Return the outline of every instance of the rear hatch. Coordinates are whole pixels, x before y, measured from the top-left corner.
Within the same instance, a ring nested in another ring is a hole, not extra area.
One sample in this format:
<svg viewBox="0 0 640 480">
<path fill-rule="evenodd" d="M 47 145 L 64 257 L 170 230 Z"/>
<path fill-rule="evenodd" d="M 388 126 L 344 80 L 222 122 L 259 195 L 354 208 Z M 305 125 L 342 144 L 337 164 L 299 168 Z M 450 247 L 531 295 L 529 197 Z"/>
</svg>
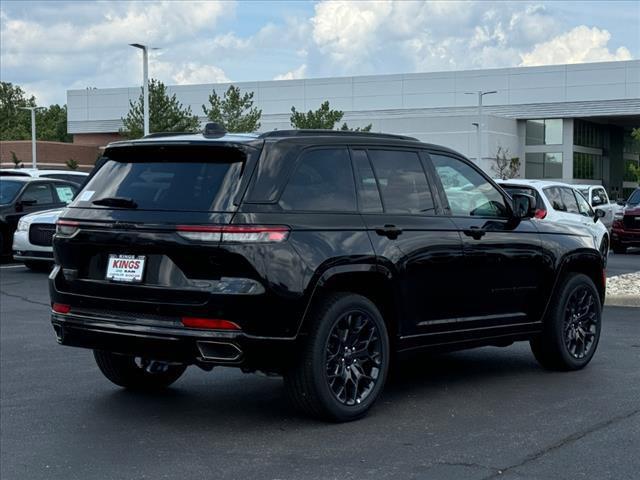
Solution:
<svg viewBox="0 0 640 480">
<path fill-rule="evenodd" d="M 103 164 L 60 218 L 54 242 L 56 261 L 63 268 L 55 282 L 59 291 L 94 298 L 111 298 L 115 306 L 121 301 L 152 305 L 158 303 L 184 305 L 204 305 L 220 277 L 255 277 L 255 269 L 242 257 L 220 246 L 218 231 L 232 221 L 260 150 L 246 145 L 152 145 L 131 144 L 107 149 Z M 181 295 L 170 295 L 172 290 Z"/>
</svg>

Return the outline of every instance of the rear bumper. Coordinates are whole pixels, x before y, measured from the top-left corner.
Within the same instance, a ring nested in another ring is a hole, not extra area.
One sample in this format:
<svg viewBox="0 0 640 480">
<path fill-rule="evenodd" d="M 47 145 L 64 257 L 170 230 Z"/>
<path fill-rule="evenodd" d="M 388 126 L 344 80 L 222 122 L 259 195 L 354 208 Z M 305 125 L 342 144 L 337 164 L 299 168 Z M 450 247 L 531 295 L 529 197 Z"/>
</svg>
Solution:
<svg viewBox="0 0 640 480">
<path fill-rule="evenodd" d="M 286 358 L 289 347 L 293 345 L 293 339 L 254 337 L 240 331 L 206 330 L 188 328 L 166 320 L 155 320 L 143 319 L 134 323 L 128 318 L 73 313 L 63 314 L 52 312 L 51 319 L 58 343 L 65 345 L 107 351 L 159 360 L 203 364 L 237 366 L 262 369 L 278 367 Z"/>
</svg>

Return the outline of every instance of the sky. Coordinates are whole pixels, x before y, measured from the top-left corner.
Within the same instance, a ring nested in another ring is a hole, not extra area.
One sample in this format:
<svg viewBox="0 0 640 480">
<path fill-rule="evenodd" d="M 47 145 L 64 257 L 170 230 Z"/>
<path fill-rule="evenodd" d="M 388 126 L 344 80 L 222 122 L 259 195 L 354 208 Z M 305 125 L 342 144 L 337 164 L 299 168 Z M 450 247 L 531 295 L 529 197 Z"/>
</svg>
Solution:
<svg viewBox="0 0 640 480">
<path fill-rule="evenodd" d="M 108 1 L 94 2 L 20 1 L 2 0 L 0 7 L 0 79 L 20 85 L 42 105 L 66 103 L 66 91 L 72 89 L 138 86 L 142 80 L 141 52 L 127 45 L 140 42 L 158 48 L 150 54 L 149 75 L 168 84 L 186 84 L 421 72 L 640 59 L 640 0 L 578 1 L 395 1 L 229 1 Z"/>
</svg>

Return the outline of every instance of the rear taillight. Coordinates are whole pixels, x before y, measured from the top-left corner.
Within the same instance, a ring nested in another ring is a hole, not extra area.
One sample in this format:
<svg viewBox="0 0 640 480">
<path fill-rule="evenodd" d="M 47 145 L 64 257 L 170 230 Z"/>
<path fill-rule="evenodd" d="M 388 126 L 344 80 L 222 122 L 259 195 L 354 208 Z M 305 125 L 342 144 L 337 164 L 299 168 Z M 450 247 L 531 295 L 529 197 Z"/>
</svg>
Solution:
<svg viewBox="0 0 640 480">
<path fill-rule="evenodd" d="M 191 328 L 205 329 L 228 330 L 241 330 L 240 326 L 233 322 L 228 320 L 194 317 L 182 317 L 181 321 L 184 326 Z"/>
<path fill-rule="evenodd" d="M 69 305 L 57 303 L 53 303 L 52 305 L 52 309 L 55 313 L 66 314 L 70 312 L 71 308 Z"/>
<path fill-rule="evenodd" d="M 190 240 L 208 242 L 221 242 L 254 243 L 277 243 L 285 241 L 288 237 L 290 229 L 285 226 L 234 225 L 217 226 L 181 225 L 176 228 L 179 235 Z"/>
<path fill-rule="evenodd" d="M 63 236 L 70 236 L 76 233 L 79 227 L 79 222 L 75 221 L 67 220 L 58 220 L 56 223 L 56 234 Z"/>
<path fill-rule="evenodd" d="M 545 209 L 536 209 L 534 214 L 534 218 L 540 219 L 544 219 L 545 218 L 547 214 L 547 210 Z"/>
</svg>

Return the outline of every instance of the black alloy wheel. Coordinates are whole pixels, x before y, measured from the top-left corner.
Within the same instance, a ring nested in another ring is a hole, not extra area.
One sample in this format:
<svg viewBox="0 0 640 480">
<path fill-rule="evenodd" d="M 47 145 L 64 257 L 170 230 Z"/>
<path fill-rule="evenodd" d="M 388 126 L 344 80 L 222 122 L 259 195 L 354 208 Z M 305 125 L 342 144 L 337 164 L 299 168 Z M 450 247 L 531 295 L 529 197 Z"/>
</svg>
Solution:
<svg viewBox="0 0 640 480">
<path fill-rule="evenodd" d="M 326 375 L 326 381 L 335 398 L 344 405 L 351 406 L 359 404 L 369 396 L 379 378 L 382 364 L 382 342 L 376 324 L 365 311 L 355 310 L 343 314 L 335 323 L 327 340 L 325 351 Z"/>
<path fill-rule="evenodd" d="M 584 285 L 574 290 L 571 294 L 568 300 L 565 311 L 564 330 L 564 340 L 566 348 L 570 355 L 577 359 L 584 359 L 589 353 L 594 344 L 596 336 L 598 332 L 599 322 L 598 314 L 596 310 L 596 302 L 593 292 Z"/>
<path fill-rule="evenodd" d="M 386 324 L 376 305 L 368 298 L 361 295 L 345 292 L 330 292 L 317 299 L 310 313 L 305 334 L 302 338 L 295 357 L 284 373 L 285 389 L 294 406 L 305 413 L 320 419 L 339 422 L 351 421 L 363 417 L 374 404 L 383 389 L 389 371 L 390 347 Z"/>
<path fill-rule="evenodd" d="M 602 325 L 602 308 L 600 295 L 592 279 L 582 273 L 570 273 L 562 280 L 551 301 L 544 320 L 542 332 L 530 341 L 531 349 L 539 363 L 547 369 L 564 371 L 577 370 L 585 367 L 592 359 L 599 341 Z"/>
</svg>

